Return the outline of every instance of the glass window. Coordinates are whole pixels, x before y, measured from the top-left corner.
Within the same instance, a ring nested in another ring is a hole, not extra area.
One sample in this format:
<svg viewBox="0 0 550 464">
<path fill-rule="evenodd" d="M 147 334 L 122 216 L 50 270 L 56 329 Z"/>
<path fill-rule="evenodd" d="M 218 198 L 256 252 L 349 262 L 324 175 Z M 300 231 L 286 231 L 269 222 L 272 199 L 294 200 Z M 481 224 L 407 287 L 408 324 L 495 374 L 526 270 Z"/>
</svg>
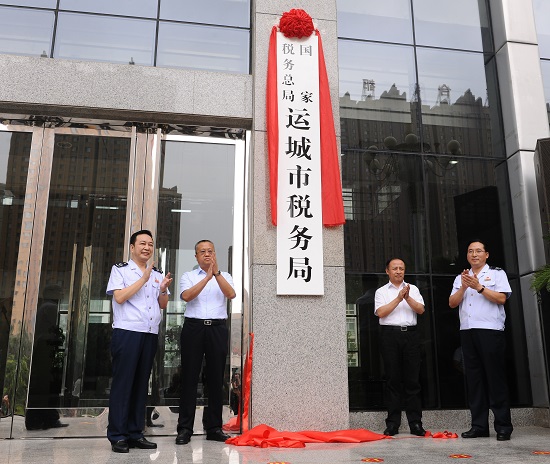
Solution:
<svg viewBox="0 0 550 464">
<path fill-rule="evenodd" d="M 543 58 L 550 58 L 550 23 L 547 18 L 550 18 L 550 2 L 547 0 L 533 0 L 533 7 L 538 39 L 540 56 Z"/>
<path fill-rule="evenodd" d="M 468 268 L 465 251 L 469 241 L 473 235 L 487 241 L 491 256 L 491 264 L 505 268 L 510 273 L 515 268 L 504 252 L 508 241 L 506 237 L 511 234 L 510 226 L 511 222 L 504 222 L 501 212 L 502 205 L 508 205 L 505 209 L 512 209 L 509 205 L 508 191 L 500 186 L 498 177 L 508 175 L 496 161 L 438 156 L 427 156 L 424 164 L 428 203 L 428 219 L 431 235 L 432 271 L 439 273 L 457 274 L 463 269 Z"/>
<path fill-rule="evenodd" d="M 458 309 L 449 307 L 448 302 L 455 276 L 434 276 L 432 281 L 433 305 L 433 319 L 437 342 L 437 364 L 441 403 L 439 407 L 444 409 L 453 408 L 467 408 L 466 387 L 460 337 L 460 329 Z M 461 269 L 456 269 L 457 275 Z"/>
<path fill-rule="evenodd" d="M 549 121 L 550 124 L 550 61 L 545 60 L 541 60 L 541 67 L 543 82 L 545 97 L 546 105 Z"/>
<path fill-rule="evenodd" d="M 55 409 L 40 408 L 76 407 L 84 405 L 107 406 L 111 373 L 110 356 L 111 321 L 109 315 L 110 299 L 105 292 L 112 265 L 123 257 L 128 185 L 120 179 L 115 183 L 98 182 L 98 171 L 104 167 L 111 170 L 113 163 L 113 148 L 117 142 L 126 143 L 126 149 L 118 158 L 129 170 L 130 154 L 130 139 L 117 140 L 112 137 L 78 137 L 75 141 L 72 135 L 56 135 L 55 138 L 43 255 L 55 257 L 42 262 L 38 306 L 36 317 L 28 400 L 25 422 L 27 429 L 47 428 L 59 418 Z M 67 174 L 72 166 L 81 174 L 84 165 L 82 158 L 72 156 L 74 146 L 79 154 L 90 148 L 93 154 L 89 160 L 95 167 L 89 174 L 72 179 Z M 100 228 L 92 227 L 99 222 Z M 112 258 L 107 259 L 107 251 Z"/>
<path fill-rule="evenodd" d="M 161 0 L 160 19 L 200 23 L 232 26 L 241 27 L 249 27 L 250 23 L 250 4 L 249 0 L 208 0 L 193 2 L 183 2 L 180 0 Z"/>
<path fill-rule="evenodd" d="M 489 33 L 486 0 L 464 0 L 460 2 L 449 0 L 413 0 L 413 6 L 415 26 L 415 36 L 417 45 L 425 45 L 482 51 L 489 51 L 493 49 Z"/>
<path fill-rule="evenodd" d="M 404 142 L 407 135 L 416 133 L 416 123 L 411 104 L 415 94 L 415 72 L 413 47 L 373 44 L 340 40 L 339 45 L 340 108 L 342 148 L 354 148 L 393 149 L 400 143 Z M 410 145 L 409 150 L 418 151 L 419 147 Z"/>
<path fill-rule="evenodd" d="M 154 45 L 156 25 L 154 21 L 75 14 L 71 13 L 60 13 L 59 16 L 54 55 L 56 58 L 77 59 L 96 61 L 104 61 L 117 63 L 149 65 L 153 65 Z"/>
<path fill-rule="evenodd" d="M 385 264 L 389 256 L 399 256 L 406 262 L 408 272 L 424 272 L 427 266 L 425 261 L 426 243 L 421 159 L 417 156 L 400 154 L 393 152 L 370 152 L 366 150 L 346 150 L 342 156 L 342 168 L 343 186 L 352 190 L 353 202 L 353 220 L 347 220 L 344 228 L 345 250 L 345 265 L 347 273 L 378 272 L 385 269 Z"/>
<path fill-rule="evenodd" d="M 10 1 L 2 1 L 3 4 L 13 5 L 20 6 L 26 6 L 44 8 L 56 8 L 57 0 L 12 0 Z"/>
<path fill-rule="evenodd" d="M 214 241 L 217 261 L 221 270 L 229 272 L 235 278 L 232 267 L 235 258 L 233 249 L 234 238 L 232 232 L 235 192 L 235 145 L 224 144 L 166 141 L 162 143 L 162 158 L 158 210 L 157 242 L 159 262 L 165 272 L 171 272 L 174 281 L 170 290 L 171 294 L 166 311 L 164 362 L 154 366 L 158 371 L 153 377 L 153 391 L 163 391 L 165 404 L 179 405 L 180 348 L 179 339 L 186 303 L 179 297 L 181 290 L 179 283 L 182 274 L 196 268 L 195 245 L 198 240 L 206 239 Z M 200 382 L 198 404 L 203 406 L 207 393 Z M 204 189 L 202 172 L 208 172 L 210 188 Z M 157 381 L 164 385 L 155 385 Z"/>
<path fill-rule="evenodd" d="M 60 10 L 67 10 L 99 13 L 114 14 L 128 16 L 135 16 L 153 18 L 157 18 L 158 0 L 96 0 L 92 1 L 74 0 L 60 0 L 59 7 Z"/>
<path fill-rule="evenodd" d="M 505 157 L 499 123 L 500 117 L 498 101 L 496 97 L 496 84 L 494 79 L 494 60 L 485 65 L 483 54 L 418 48 L 417 52 L 419 83 L 421 99 L 422 124 L 425 144 L 424 151 L 435 153 L 458 155 L 465 154 L 500 157 Z"/>
<path fill-rule="evenodd" d="M 161 22 L 159 27 L 157 58 L 157 66 L 175 67 L 241 73 L 249 73 L 249 31 L 217 27 L 191 25 L 185 24 L 165 23 Z"/>
<path fill-rule="evenodd" d="M 43 55 L 49 56 L 50 52 L 54 20 L 54 13 L 49 11 L 31 10 L 19 8 L 0 7 L 0 52 L 10 54 L 38 56 Z"/>
<path fill-rule="evenodd" d="M 12 328 L 13 333 L 10 339 L 10 326 L 14 307 L 19 308 L 23 307 L 22 278 L 18 273 L 19 242 L 22 228 L 22 218 L 26 196 L 26 187 L 32 134 L 21 132 L 0 132 L 0 239 L 3 245 L 0 249 L 0 270 L 2 277 L 0 288 L 0 354 L 0 389 L 2 396 L 8 395 L 10 404 L 4 415 L 15 413 L 21 416 L 24 412 L 25 399 L 21 393 L 14 399 L 13 394 L 16 389 L 17 369 L 21 369 L 21 378 L 28 378 L 29 370 L 28 362 L 19 364 L 18 355 L 20 351 L 21 336 L 25 341 L 25 334 L 20 336 L 21 329 Z M 2 430 L 0 437 L 7 438 Z M 28 240 L 21 238 L 24 242 Z"/>
<path fill-rule="evenodd" d="M 373 2 L 362 2 L 355 0 L 337 0 L 338 37 L 342 37 L 412 44 L 412 29 L 410 0 L 392 0 Z"/>
<path fill-rule="evenodd" d="M 380 345 L 379 319 L 374 313 L 374 298 L 376 290 L 388 282 L 387 274 L 358 274 L 346 272 L 346 300 L 347 306 L 354 304 L 357 310 L 358 340 L 358 366 L 348 366 L 350 409 L 373 410 L 382 410 L 386 408 L 386 397 L 384 369 L 380 352 Z M 420 332 L 422 356 L 422 362 L 420 376 L 422 388 L 422 400 L 424 408 L 435 408 L 437 404 L 437 381 L 435 377 L 434 354 L 431 319 L 433 315 L 428 310 L 416 320 Z M 408 262 L 404 261 L 407 266 L 406 281 L 418 287 L 425 301 L 425 308 L 431 308 L 429 279 L 408 274 Z M 385 262 L 380 269 L 384 272 Z"/>
</svg>

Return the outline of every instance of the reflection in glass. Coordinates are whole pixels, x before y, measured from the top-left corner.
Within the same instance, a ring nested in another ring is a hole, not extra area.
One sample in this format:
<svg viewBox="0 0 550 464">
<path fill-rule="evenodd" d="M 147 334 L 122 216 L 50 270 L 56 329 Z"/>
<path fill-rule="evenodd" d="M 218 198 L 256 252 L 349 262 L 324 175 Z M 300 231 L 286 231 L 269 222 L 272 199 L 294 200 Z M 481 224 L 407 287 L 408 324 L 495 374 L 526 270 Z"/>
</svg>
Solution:
<svg viewBox="0 0 550 464">
<path fill-rule="evenodd" d="M 0 392 L 3 399 L 7 394 L 7 399 L 3 403 L 2 415 L 23 415 L 25 404 L 25 397 L 14 398 L 16 376 L 17 368 L 24 371 L 20 377 L 28 378 L 29 370 L 28 360 L 22 359 L 22 363 L 18 366 L 19 343 L 21 342 L 21 336 L 25 337 L 26 332 L 22 332 L 21 321 L 11 329 L 12 335 L 10 339 L 10 329 L 14 299 L 14 292 L 16 288 L 22 288 L 24 284 L 17 276 L 17 264 L 21 229 L 32 135 L 31 133 L 15 133 L 1 132 L 0 137 L 0 240 L 2 244 L 0 248 L 0 272 L 2 277 L 0 281 Z M 27 390 L 21 387 L 17 393 Z M 1 435 L 0 438 L 9 438 Z"/>
<path fill-rule="evenodd" d="M 123 18 L 106 17 L 68 13 L 60 13 L 59 15 L 54 54 L 56 58 L 76 59 L 131 64 L 153 65 L 154 46 L 156 23 L 152 21 Z"/>
<path fill-rule="evenodd" d="M 212 240 L 215 244 L 217 261 L 221 270 L 232 273 L 233 249 L 233 229 L 235 145 L 166 141 L 162 143 L 158 215 L 157 240 L 159 262 L 164 272 L 171 272 L 174 279 L 169 301 L 159 335 L 164 332 L 165 345 L 160 348 L 156 358 L 163 361 L 155 362 L 153 377 L 153 393 L 158 397 L 153 397 L 154 404 L 178 405 L 180 394 L 180 333 L 184 318 L 185 303 L 180 297 L 179 281 L 183 273 L 197 267 L 194 248 L 196 242 L 203 239 Z M 200 376 L 197 405 L 202 406 L 207 404 L 207 391 Z M 229 388 L 230 370 L 228 365 L 226 371 L 227 393 L 224 397 L 229 403 Z M 230 340 L 239 346 L 242 337 Z M 240 328 L 240 318 L 236 322 Z"/>
<path fill-rule="evenodd" d="M 43 55 L 48 57 L 50 52 L 54 20 L 54 13 L 49 11 L 27 10 L 28 9 L 0 7 L 0 52 L 9 54 L 39 56 Z"/>
<path fill-rule="evenodd" d="M 548 115 L 549 123 L 550 123 L 550 60 L 541 60 L 541 67 L 542 75 L 544 90 L 546 105 Z"/>
<path fill-rule="evenodd" d="M 425 229 L 425 211 L 422 190 L 422 165 L 419 157 L 391 152 L 380 153 L 367 150 L 345 150 L 342 156 L 342 170 L 343 186 L 348 192 L 350 203 L 344 227 L 346 271 L 355 273 L 368 272 L 378 272 L 385 269 L 385 263 L 390 256 L 399 256 L 406 262 L 408 272 L 425 272 L 427 265 L 425 261 L 426 240 Z"/>
<path fill-rule="evenodd" d="M 468 408 L 466 393 L 466 387 L 460 337 L 458 309 L 450 309 L 448 302 L 455 276 L 434 276 L 432 280 L 433 308 L 433 316 L 437 345 L 437 364 L 440 392 L 440 408 L 446 409 L 451 408 Z M 462 270 L 458 267 L 457 273 Z"/>
<path fill-rule="evenodd" d="M 338 28 L 338 37 L 384 41 L 408 44 L 412 44 L 412 29 L 410 0 L 391 0 L 376 2 L 359 2 L 355 0 L 337 0 Z"/>
<path fill-rule="evenodd" d="M 359 341 L 358 366 L 348 366 L 350 410 L 382 410 L 386 408 L 385 381 L 384 372 L 380 350 L 380 342 L 379 319 L 374 313 L 374 298 L 376 290 L 388 282 L 384 263 L 377 274 L 359 274 L 348 272 L 346 267 L 346 301 L 347 307 L 354 306 L 357 318 Z M 435 360 L 434 341 L 431 330 L 433 314 L 428 310 L 423 315 L 419 316 L 417 322 L 420 333 L 422 360 L 420 378 L 422 389 L 422 402 L 424 408 L 433 408 L 437 407 L 438 382 L 435 376 Z M 418 287 L 425 301 L 426 308 L 431 308 L 430 288 L 429 281 L 424 277 L 410 275 L 408 262 L 404 260 L 407 267 L 405 281 Z"/>
<path fill-rule="evenodd" d="M 161 22 L 159 28 L 157 58 L 157 66 L 174 67 L 240 73 L 249 73 L 249 31 L 218 27 L 202 26 L 183 24 L 165 23 Z M 226 88 L 226 92 L 231 90 Z"/>
<path fill-rule="evenodd" d="M 371 44 L 339 40 L 340 84 L 340 116 L 341 120 L 342 148 L 352 148 L 395 149 L 396 145 L 403 143 L 409 134 L 418 134 L 417 129 L 418 124 L 412 104 L 415 98 L 415 72 L 413 47 Z M 409 151 L 419 151 L 418 139 L 412 140 L 410 135 L 408 145 L 398 148 Z"/>
<path fill-rule="evenodd" d="M 416 44 L 481 51 L 489 51 L 493 49 L 490 37 L 486 0 L 464 0 L 460 2 L 429 0 L 413 0 Z"/>
<path fill-rule="evenodd" d="M 59 418 L 55 407 L 107 406 L 111 371 L 109 350 L 111 333 L 110 300 L 104 292 L 113 263 L 122 261 L 124 245 L 128 181 L 130 142 L 126 138 L 56 135 L 55 140 L 42 263 L 26 423 L 28 429 L 57 427 Z"/>
<path fill-rule="evenodd" d="M 533 0 L 533 7 L 537 33 L 539 48 L 539 53 L 541 58 L 550 58 L 550 23 L 547 18 L 550 18 L 550 2 L 547 0 Z"/>
<path fill-rule="evenodd" d="M 2 3 L 11 5 L 22 6 L 26 6 L 44 8 L 55 8 L 56 6 L 57 0 L 13 0 L 9 1 L 2 1 Z"/>
<path fill-rule="evenodd" d="M 182 4 L 181 0 L 161 0 L 160 19 L 200 23 L 242 27 L 250 27 L 250 0 L 208 0 L 200 2 L 186 2 Z"/>
<path fill-rule="evenodd" d="M 59 7 L 60 10 L 67 10 L 97 13 L 115 14 L 117 15 L 153 18 L 157 17 L 158 2 L 155 0 L 102 0 L 87 1 L 77 0 L 60 0 Z"/>
<path fill-rule="evenodd" d="M 506 268 L 504 244 L 504 237 L 510 233 L 509 227 L 502 220 L 500 210 L 502 205 L 509 204 L 508 193 L 497 188 L 497 161 L 481 160 L 439 156 L 427 156 L 424 163 L 429 202 L 429 223 L 431 236 L 438 238 L 431 241 L 432 263 L 432 271 L 439 273 L 458 274 L 463 268 L 469 268 L 464 251 L 473 235 L 491 243 L 491 264 Z M 500 171 L 500 175 L 506 175 Z"/>
<path fill-rule="evenodd" d="M 486 67 L 483 54 L 425 49 L 418 48 L 417 55 L 424 142 L 429 145 L 425 151 L 437 153 L 466 154 L 501 157 L 506 154 L 497 147 L 502 147 L 502 139 L 499 132 L 494 133 L 500 127 L 499 120 L 498 103 L 496 99 L 496 83 L 492 78 L 494 64 L 492 60 Z M 454 145 L 456 153 L 450 151 Z"/>
</svg>

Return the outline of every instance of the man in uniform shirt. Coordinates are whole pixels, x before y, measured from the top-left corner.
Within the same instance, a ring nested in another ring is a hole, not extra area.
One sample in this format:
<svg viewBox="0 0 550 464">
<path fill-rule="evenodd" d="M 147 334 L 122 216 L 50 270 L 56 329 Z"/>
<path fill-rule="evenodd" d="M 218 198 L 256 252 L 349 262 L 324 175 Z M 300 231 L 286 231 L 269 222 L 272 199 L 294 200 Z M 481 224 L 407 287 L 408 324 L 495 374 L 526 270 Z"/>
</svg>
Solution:
<svg viewBox="0 0 550 464">
<path fill-rule="evenodd" d="M 488 408 L 494 412 L 494 428 L 497 433 L 497 441 L 509 440 L 513 429 L 509 404 L 506 374 L 505 339 L 504 327 L 505 317 L 504 303 L 511 294 L 511 289 L 505 271 L 499 268 L 489 267 L 486 262 L 489 256 L 485 243 L 474 241 L 468 246 L 467 259 L 471 266 L 471 270 L 465 270 L 455 278 L 449 301 L 451 309 L 459 306 L 460 332 L 471 417 L 471 429 L 461 434 L 463 438 L 489 437 Z"/>
<path fill-rule="evenodd" d="M 231 275 L 218 269 L 214 244 L 208 240 L 200 240 L 195 246 L 195 256 L 199 267 L 183 274 L 180 280 L 181 297 L 186 303 L 185 318 L 180 337 L 181 357 L 181 374 L 182 382 L 176 444 L 183 445 L 189 443 L 193 430 L 196 407 L 198 380 L 204 356 L 206 361 L 206 380 L 208 388 L 208 407 L 204 409 L 203 421 L 207 434 L 206 439 L 223 442 L 231 437 L 222 431 L 223 381 L 228 345 L 227 310 L 226 301 L 236 296 Z"/>
<path fill-rule="evenodd" d="M 420 373 L 421 357 L 419 337 L 416 329 L 417 315 L 424 313 L 424 301 L 417 287 L 404 282 L 405 264 L 401 259 L 395 258 L 389 260 L 386 264 L 386 272 L 389 277 L 389 283 L 378 289 L 375 294 L 375 313 L 379 318 L 382 357 L 387 378 L 388 408 L 388 413 L 384 435 L 392 436 L 398 433 L 401 422 L 402 406 L 404 404 L 411 434 L 423 437 L 426 433 L 422 426 L 421 389 L 419 378 Z"/>
<path fill-rule="evenodd" d="M 127 453 L 130 448 L 155 449 L 157 445 L 145 439 L 143 435 L 148 385 L 149 378 L 158 342 L 158 331 L 161 318 L 161 308 L 166 309 L 169 294 L 168 287 L 172 281 L 169 273 L 165 276 L 149 262 L 154 253 L 152 232 L 145 230 L 141 230 L 132 234 L 130 241 L 131 261 L 116 264 L 112 268 L 106 294 L 113 296 L 113 330 L 111 344 L 112 366 L 113 371 L 109 403 L 109 420 L 107 435 L 114 452 Z"/>
</svg>

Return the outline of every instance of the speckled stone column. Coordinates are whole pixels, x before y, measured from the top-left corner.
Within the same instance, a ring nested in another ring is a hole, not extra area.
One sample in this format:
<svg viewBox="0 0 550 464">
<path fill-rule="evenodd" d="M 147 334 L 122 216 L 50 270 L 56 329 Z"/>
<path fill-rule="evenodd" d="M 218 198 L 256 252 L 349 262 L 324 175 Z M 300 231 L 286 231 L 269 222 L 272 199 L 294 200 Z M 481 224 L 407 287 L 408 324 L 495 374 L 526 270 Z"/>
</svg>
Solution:
<svg viewBox="0 0 550 464">
<path fill-rule="evenodd" d="M 293 8 L 303 8 L 313 19 L 321 34 L 329 79 L 335 122 L 339 121 L 336 15 L 336 0 L 326 0 L 317 2 L 257 0 L 255 8 L 253 31 L 255 44 L 253 62 L 254 90 L 254 121 L 252 151 L 251 240 L 250 271 L 251 279 L 250 320 L 255 339 L 252 377 L 250 426 L 265 423 L 278 429 L 291 430 L 315 429 L 327 431 L 349 427 L 349 412 L 346 333 L 343 227 L 323 228 L 325 296 L 308 297 L 276 296 L 276 230 L 270 220 L 265 113 L 265 102 L 268 42 L 272 26 L 276 24 L 283 13 Z M 339 137 L 339 124 L 335 123 L 336 129 Z"/>
</svg>

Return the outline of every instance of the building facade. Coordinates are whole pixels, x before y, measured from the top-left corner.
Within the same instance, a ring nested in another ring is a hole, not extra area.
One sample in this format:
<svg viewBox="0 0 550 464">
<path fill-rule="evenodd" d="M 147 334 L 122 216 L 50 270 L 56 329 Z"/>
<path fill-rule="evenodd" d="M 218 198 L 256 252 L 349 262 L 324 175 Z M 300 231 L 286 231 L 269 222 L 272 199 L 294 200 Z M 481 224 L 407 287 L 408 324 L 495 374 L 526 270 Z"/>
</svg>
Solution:
<svg viewBox="0 0 550 464">
<path fill-rule="evenodd" d="M 537 141 L 550 136 L 550 7 L 543 0 L 471 0 L 458 2 L 425 0 L 289 2 L 212 0 L 205 4 L 167 0 L 121 2 L 31 1 L 0 2 L 0 236 L 4 245 L 0 250 L 0 384 L 4 398 L 0 437 L 104 435 L 110 380 L 110 301 L 104 293 L 112 264 L 128 259 L 128 239 L 133 230 L 146 228 L 155 232 L 157 265 L 177 276 L 161 327 L 159 349 L 150 382 L 150 405 L 159 410 L 165 433 L 174 433 L 179 392 L 179 330 L 186 310 L 177 286 L 180 274 L 195 265 L 193 244 L 203 238 L 214 240 L 222 268 L 232 272 L 239 294 L 229 307 L 232 339 L 227 365 L 227 420 L 242 413 L 240 379 L 254 333 L 252 380 L 246 420 L 288 430 L 360 427 L 383 430 L 385 379 L 378 346 L 378 322 L 374 314 L 374 290 L 386 282 L 385 261 L 400 256 L 407 264 L 407 280 L 420 288 L 428 310 L 418 321 L 423 340 L 422 393 L 427 428 L 461 426 L 469 416 L 461 363 L 457 311 L 447 307 L 453 279 L 466 265 L 467 241 L 477 237 L 487 242 L 490 263 L 506 269 L 514 294 L 507 304 L 508 375 L 512 402 L 518 423 L 549 424 L 548 346 L 539 302 L 530 287 L 533 272 L 546 263 L 534 163 Z M 339 146 L 346 225 L 323 230 L 325 296 L 276 296 L 276 230 L 270 220 L 265 107 L 268 40 L 283 11 L 305 8 L 322 35 Z M 199 409 L 207 404 L 207 386 L 200 384 Z M 61 429 L 49 426 L 51 417 L 70 425 Z"/>
</svg>

